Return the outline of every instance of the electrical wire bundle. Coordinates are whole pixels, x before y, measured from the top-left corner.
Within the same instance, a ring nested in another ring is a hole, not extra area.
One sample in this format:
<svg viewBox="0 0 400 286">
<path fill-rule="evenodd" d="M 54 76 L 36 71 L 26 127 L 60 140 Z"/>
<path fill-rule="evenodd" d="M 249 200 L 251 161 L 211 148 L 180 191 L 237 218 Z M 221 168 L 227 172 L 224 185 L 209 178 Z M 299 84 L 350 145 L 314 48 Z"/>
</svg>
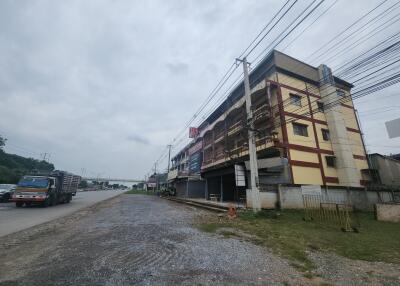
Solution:
<svg viewBox="0 0 400 286">
<path fill-rule="evenodd" d="M 350 96 L 343 97 L 324 105 L 324 111 L 340 104 L 366 96 L 398 83 L 400 79 L 400 31 L 396 31 L 389 36 L 382 39 L 371 47 L 364 44 L 372 39 L 382 38 L 382 34 L 397 28 L 396 24 L 400 19 L 400 13 L 396 13 L 400 6 L 400 1 L 396 1 L 393 5 L 389 0 L 384 0 L 363 15 L 308 56 L 307 60 L 312 63 L 319 62 L 327 63 L 333 67 L 334 75 L 355 85 Z M 318 15 L 312 20 L 311 15 L 322 8 L 325 0 L 313 1 L 298 13 L 293 10 L 299 0 L 287 0 L 244 51 L 240 54 L 239 58 L 246 57 L 253 63 L 250 68 L 254 70 L 269 56 L 271 52 L 285 42 L 289 41 L 282 50 L 286 49 L 327 13 L 339 0 L 333 1 Z M 242 84 L 243 74 L 234 62 L 184 127 L 174 138 L 171 143 L 177 151 L 187 144 L 186 130 L 190 126 L 198 126 L 207 118 Z M 325 87 L 321 84 L 315 85 L 297 86 L 295 80 L 287 84 L 303 91 L 318 94 Z M 311 102 L 311 110 L 303 112 L 303 107 L 287 110 L 293 113 L 302 112 L 298 115 L 307 116 L 319 112 L 318 104 L 319 98 Z M 271 35 L 273 31 L 279 28 L 283 20 L 291 13 L 295 13 L 293 20 L 275 35 Z M 299 118 L 291 118 L 281 122 L 274 122 L 274 128 L 295 121 Z M 250 77 L 250 86 L 253 86 L 266 75 L 261 74 L 257 77 Z M 159 164 L 168 156 L 167 147 L 157 160 L 155 164 Z M 291 106 L 290 98 L 281 103 L 285 110 Z M 295 34 L 298 28 L 306 24 L 307 20 L 311 21 L 299 33 Z M 350 53 L 360 49 L 361 46 L 365 48 L 355 55 Z M 343 58 L 348 58 L 345 62 L 333 64 Z M 260 53 L 252 57 L 255 51 L 262 49 Z M 263 48 L 260 46 L 264 42 L 268 42 L 267 46 Z"/>
</svg>

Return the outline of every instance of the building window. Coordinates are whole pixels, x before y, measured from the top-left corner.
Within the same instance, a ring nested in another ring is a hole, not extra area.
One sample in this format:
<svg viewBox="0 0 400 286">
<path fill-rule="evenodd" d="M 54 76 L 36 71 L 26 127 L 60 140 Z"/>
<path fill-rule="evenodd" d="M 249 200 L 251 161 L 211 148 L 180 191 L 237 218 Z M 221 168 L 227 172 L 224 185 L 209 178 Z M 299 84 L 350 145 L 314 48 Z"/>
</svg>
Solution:
<svg viewBox="0 0 400 286">
<path fill-rule="evenodd" d="M 308 132 L 307 127 L 309 126 L 302 124 L 296 123 L 292 123 L 294 134 L 296 135 L 308 137 Z"/>
<path fill-rule="evenodd" d="M 337 91 L 337 95 L 341 97 L 345 97 L 345 92 L 342 90 L 338 89 Z"/>
<path fill-rule="evenodd" d="M 302 97 L 298 95 L 292 94 L 290 94 L 290 101 L 292 105 L 300 106 L 300 107 L 302 106 L 301 101 L 301 99 Z"/>
<path fill-rule="evenodd" d="M 334 156 L 325 156 L 327 166 L 330 167 L 335 167 L 336 165 L 336 157 Z"/>
<path fill-rule="evenodd" d="M 324 104 L 321 102 L 317 102 L 318 110 L 318 112 L 324 112 Z"/>
<path fill-rule="evenodd" d="M 330 137 L 329 130 L 325 129 L 321 129 L 322 133 L 323 140 L 328 141 L 330 140 Z"/>
</svg>

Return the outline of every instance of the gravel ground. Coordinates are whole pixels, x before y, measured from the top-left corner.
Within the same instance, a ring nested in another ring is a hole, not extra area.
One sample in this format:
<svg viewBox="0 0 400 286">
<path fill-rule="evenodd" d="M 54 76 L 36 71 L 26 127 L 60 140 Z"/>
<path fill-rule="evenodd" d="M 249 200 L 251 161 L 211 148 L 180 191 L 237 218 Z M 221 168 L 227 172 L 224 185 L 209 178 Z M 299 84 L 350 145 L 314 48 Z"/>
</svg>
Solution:
<svg viewBox="0 0 400 286">
<path fill-rule="evenodd" d="M 332 284 L 339 285 L 359 286 L 370 285 L 400 285 L 400 265 L 378 262 L 369 262 L 349 259 L 330 253 L 314 252 L 310 252 L 309 256 L 317 267 L 315 273 L 317 274 L 325 280 Z"/>
<path fill-rule="evenodd" d="M 124 195 L 80 211 L 72 215 L 23 231 L 0 238 L 0 285 L 181 285 L 306 285 L 311 283 L 284 260 L 272 254 L 265 249 L 236 238 L 224 238 L 219 235 L 206 234 L 197 230 L 192 224 L 199 221 L 211 219 L 215 214 L 150 196 L 132 195 Z"/>
</svg>

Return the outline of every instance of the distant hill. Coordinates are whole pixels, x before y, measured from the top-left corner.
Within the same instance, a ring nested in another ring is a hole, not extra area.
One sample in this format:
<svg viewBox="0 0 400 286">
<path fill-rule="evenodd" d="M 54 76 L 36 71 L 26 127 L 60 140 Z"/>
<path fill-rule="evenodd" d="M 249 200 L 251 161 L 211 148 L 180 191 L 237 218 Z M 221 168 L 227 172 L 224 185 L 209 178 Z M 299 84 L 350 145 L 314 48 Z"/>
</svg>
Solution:
<svg viewBox="0 0 400 286">
<path fill-rule="evenodd" d="M 28 173 L 38 171 L 50 171 L 54 170 L 54 165 L 45 161 L 31 158 L 26 158 L 18 155 L 5 153 L 1 148 L 0 151 L 0 183 L 8 183 L 13 184 L 17 183 L 22 176 Z"/>
</svg>

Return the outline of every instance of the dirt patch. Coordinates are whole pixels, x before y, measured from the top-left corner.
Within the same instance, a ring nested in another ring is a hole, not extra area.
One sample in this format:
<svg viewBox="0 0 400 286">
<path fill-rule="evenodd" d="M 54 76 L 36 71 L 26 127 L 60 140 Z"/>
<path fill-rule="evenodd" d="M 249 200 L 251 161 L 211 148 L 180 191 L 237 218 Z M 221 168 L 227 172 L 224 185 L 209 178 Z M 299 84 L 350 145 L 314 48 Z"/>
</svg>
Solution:
<svg viewBox="0 0 400 286">
<path fill-rule="evenodd" d="M 381 262 L 369 262 L 345 258 L 332 253 L 317 252 L 313 251 L 308 253 L 316 268 L 313 272 L 321 277 L 330 283 L 338 285 L 353 285 L 357 286 L 368 285 L 400 285 L 400 265 Z"/>
</svg>

